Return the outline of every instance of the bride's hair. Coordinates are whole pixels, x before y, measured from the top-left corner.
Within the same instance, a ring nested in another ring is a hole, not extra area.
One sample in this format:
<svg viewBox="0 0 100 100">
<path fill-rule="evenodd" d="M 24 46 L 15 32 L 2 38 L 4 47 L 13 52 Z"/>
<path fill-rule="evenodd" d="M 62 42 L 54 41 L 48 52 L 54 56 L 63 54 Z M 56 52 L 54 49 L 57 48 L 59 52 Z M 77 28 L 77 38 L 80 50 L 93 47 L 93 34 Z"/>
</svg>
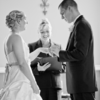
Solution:
<svg viewBox="0 0 100 100">
<path fill-rule="evenodd" d="M 46 26 L 50 27 L 49 28 L 49 31 L 53 30 L 52 29 L 51 25 L 48 19 L 46 18 L 42 19 L 42 20 L 39 25 L 39 32 Z"/>
<path fill-rule="evenodd" d="M 24 12 L 22 12 L 18 10 L 14 10 L 10 12 L 6 17 L 6 24 L 12 31 L 13 29 L 16 25 L 16 21 L 18 24 L 22 19 L 23 18 L 25 17 L 23 13 Z"/>
</svg>

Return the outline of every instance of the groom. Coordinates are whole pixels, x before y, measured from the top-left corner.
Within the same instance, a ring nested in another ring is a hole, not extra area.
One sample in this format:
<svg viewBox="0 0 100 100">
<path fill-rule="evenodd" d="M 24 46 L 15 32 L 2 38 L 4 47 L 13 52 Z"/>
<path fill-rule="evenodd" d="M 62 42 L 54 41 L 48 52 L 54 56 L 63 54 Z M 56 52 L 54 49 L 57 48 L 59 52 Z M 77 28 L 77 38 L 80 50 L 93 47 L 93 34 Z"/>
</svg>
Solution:
<svg viewBox="0 0 100 100">
<path fill-rule="evenodd" d="M 91 27 L 90 25 L 84 17 L 80 14 L 78 10 L 77 3 L 73 0 L 63 0 L 59 6 L 61 17 L 62 15 L 62 19 L 64 19 L 69 23 L 73 22 L 74 27 L 70 34 L 69 40 L 67 45 L 66 50 L 59 50 L 57 46 L 52 46 L 50 50 L 58 56 L 58 60 L 61 62 L 66 62 L 66 71 L 67 89 L 69 90 L 67 90 L 71 97 L 71 100 L 94 100 L 95 98 L 95 91 L 97 91 L 96 81 L 95 74 L 94 62 L 93 47 L 93 37 Z"/>
</svg>

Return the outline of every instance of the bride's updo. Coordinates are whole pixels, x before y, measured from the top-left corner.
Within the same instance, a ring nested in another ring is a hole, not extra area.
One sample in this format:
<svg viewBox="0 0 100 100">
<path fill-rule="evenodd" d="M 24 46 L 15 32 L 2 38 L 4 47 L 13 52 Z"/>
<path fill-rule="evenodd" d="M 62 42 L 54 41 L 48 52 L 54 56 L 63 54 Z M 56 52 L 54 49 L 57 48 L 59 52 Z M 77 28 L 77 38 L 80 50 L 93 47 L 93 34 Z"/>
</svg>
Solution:
<svg viewBox="0 0 100 100">
<path fill-rule="evenodd" d="M 23 18 L 25 17 L 23 13 L 23 12 L 16 10 L 14 10 L 10 12 L 6 17 L 6 24 L 12 31 L 15 27 L 16 25 L 16 21 L 18 24 L 22 19 Z"/>
</svg>

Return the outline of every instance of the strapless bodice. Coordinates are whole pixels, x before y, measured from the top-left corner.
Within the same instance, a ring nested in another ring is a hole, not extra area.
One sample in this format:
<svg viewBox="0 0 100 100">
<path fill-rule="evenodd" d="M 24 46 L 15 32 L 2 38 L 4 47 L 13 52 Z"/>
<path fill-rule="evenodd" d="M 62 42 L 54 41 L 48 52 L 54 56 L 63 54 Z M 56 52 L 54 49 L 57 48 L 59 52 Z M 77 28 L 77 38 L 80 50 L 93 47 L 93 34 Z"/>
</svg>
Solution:
<svg viewBox="0 0 100 100">
<path fill-rule="evenodd" d="M 13 51 L 9 53 L 7 53 L 7 47 L 5 43 L 5 49 L 7 56 L 8 64 L 14 63 L 18 62 L 17 61 L 16 57 Z M 24 40 L 22 39 L 23 48 L 24 52 L 24 56 L 29 65 L 30 65 L 29 53 L 29 49 L 28 46 Z"/>
<path fill-rule="evenodd" d="M 5 44 L 5 52 L 7 59 L 7 63 L 5 73 L 6 77 L 5 78 L 5 82 L 8 87 L 8 84 L 11 84 L 13 82 L 23 80 L 21 81 L 25 81 L 29 83 L 29 81 L 26 77 L 22 72 L 20 69 L 20 67 L 17 61 L 17 59 L 15 53 L 13 51 L 9 53 L 8 54 L 8 49 L 6 43 Z M 22 43 L 23 47 L 24 55 L 26 61 L 30 66 L 29 53 L 29 49 L 27 45 L 22 38 Z"/>
<path fill-rule="evenodd" d="M 5 89 L 11 85 L 12 83 L 19 82 L 24 82 L 22 81 L 29 83 L 30 83 L 30 82 L 20 69 L 20 67 L 18 63 L 17 64 L 17 60 L 15 56 L 14 52 L 11 52 L 8 54 L 7 55 L 8 62 L 6 68 L 5 73 L 6 77 L 5 75 L 5 80 L 4 80 L 6 84 L 5 85 Z M 26 59 L 29 63 L 28 59 L 26 56 L 27 59 Z"/>
<path fill-rule="evenodd" d="M 17 60 L 13 52 L 10 52 L 8 55 L 8 60 L 9 64 L 16 63 L 17 61 Z"/>
</svg>

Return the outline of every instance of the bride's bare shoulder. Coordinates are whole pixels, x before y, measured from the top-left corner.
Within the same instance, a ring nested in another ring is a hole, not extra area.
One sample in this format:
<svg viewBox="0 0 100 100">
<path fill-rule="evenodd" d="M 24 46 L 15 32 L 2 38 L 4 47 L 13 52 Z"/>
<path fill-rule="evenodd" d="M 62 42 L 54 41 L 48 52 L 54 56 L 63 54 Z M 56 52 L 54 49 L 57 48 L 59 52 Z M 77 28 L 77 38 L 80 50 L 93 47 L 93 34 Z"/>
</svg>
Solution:
<svg viewBox="0 0 100 100">
<path fill-rule="evenodd" d="M 8 40 L 14 42 L 21 41 L 21 37 L 19 35 L 15 34 L 14 35 L 10 35 Z"/>
</svg>

